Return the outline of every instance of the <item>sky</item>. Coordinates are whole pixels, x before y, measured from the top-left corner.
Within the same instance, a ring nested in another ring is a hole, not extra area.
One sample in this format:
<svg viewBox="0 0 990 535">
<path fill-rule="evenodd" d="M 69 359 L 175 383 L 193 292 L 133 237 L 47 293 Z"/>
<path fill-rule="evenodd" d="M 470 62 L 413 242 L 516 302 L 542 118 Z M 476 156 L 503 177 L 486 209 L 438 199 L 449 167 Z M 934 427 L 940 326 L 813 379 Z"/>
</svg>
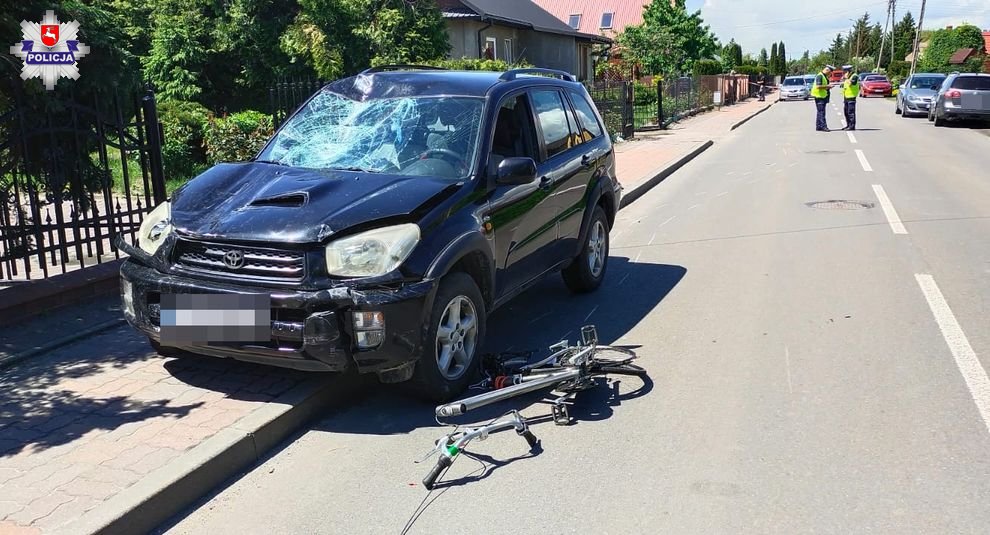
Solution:
<svg viewBox="0 0 990 535">
<path fill-rule="evenodd" d="M 847 33 L 854 23 L 848 19 L 855 19 L 869 11 L 871 21 L 877 21 L 883 26 L 886 20 L 887 0 L 686 0 L 689 11 L 701 9 L 703 17 L 724 45 L 733 37 L 742 47 L 745 53 L 757 54 L 761 48 L 770 49 L 773 42 L 784 41 L 790 59 L 798 58 L 806 49 L 812 54 L 828 47 L 837 33 Z M 924 29 L 943 28 L 948 25 L 956 26 L 965 22 L 990 30 L 990 0 L 929 0 L 926 4 Z M 910 11 L 917 22 L 922 0 L 898 0 L 896 6 L 896 17 L 899 21 L 905 12 Z"/>
</svg>

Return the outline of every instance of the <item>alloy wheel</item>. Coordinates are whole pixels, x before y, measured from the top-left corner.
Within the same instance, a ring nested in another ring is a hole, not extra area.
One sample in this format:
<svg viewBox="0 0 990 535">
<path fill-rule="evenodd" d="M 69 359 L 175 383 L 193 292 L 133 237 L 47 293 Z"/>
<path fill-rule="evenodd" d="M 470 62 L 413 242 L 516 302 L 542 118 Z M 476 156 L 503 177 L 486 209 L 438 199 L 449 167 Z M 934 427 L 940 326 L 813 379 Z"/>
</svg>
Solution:
<svg viewBox="0 0 990 535">
<path fill-rule="evenodd" d="M 605 258 L 608 253 L 606 249 L 607 239 L 607 231 L 602 221 L 596 221 L 589 234 L 588 247 L 588 261 L 590 270 L 593 277 L 599 277 L 604 266 Z"/>
<path fill-rule="evenodd" d="M 477 312 L 472 301 L 465 296 L 460 295 L 455 297 L 447 304 L 441 317 L 436 337 L 436 355 L 439 373 L 447 380 L 456 380 L 466 372 L 473 359 L 477 344 L 478 328 Z"/>
</svg>

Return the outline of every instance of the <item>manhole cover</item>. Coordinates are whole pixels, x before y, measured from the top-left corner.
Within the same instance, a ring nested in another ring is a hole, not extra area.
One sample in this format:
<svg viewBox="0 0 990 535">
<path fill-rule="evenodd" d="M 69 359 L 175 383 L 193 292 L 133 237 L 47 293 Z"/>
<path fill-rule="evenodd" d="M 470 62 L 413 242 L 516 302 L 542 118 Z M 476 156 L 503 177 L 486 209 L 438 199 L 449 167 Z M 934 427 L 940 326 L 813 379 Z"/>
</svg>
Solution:
<svg viewBox="0 0 990 535">
<path fill-rule="evenodd" d="M 871 209 L 875 207 L 874 203 L 865 201 L 843 200 L 829 200 L 825 201 L 807 202 L 806 206 L 817 209 L 832 210 L 856 210 Z"/>
</svg>

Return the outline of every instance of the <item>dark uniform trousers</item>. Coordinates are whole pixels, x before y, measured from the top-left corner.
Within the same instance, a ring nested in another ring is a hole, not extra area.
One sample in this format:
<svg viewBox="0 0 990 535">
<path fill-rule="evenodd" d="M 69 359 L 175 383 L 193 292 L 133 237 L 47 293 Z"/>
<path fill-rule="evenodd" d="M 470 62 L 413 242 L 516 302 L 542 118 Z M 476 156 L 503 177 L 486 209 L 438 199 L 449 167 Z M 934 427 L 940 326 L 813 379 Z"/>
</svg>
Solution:
<svg viewBox="0 0 990 535">
<path fill-rule="evenodd" d="M 816 123 L 816 130 L 823 130 L 827 129 L 826 114 L 828 99 L 824 98 L 816 98 L 815 102 L 817 110 Z"/>
<path fill-rule="evenodd" d="M 851 130 L 854 130 L 856 126 L 856 98 L 846 98 L 844 104 L 844 112 L 847 128 Z"/>
</svg>

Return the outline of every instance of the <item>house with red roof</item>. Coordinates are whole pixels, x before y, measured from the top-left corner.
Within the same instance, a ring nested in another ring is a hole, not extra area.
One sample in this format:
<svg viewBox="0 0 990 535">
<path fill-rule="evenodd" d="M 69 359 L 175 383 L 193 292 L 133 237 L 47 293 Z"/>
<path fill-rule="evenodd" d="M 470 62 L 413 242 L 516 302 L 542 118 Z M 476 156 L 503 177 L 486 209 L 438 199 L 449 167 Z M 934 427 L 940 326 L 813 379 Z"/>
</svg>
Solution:
<svg viewBox="0 0 990 535">
<path fill-rule="evenodd" d="M 598 34 L 614 38 L 628 26 L 643 24 L 643 13 L 648 0 L 532 0 L 539 6 L 575 30 L 583 33 Z"/>
<path fill-rule="evenodd" d="M 984 64 L 984 72 L 990 73 L 990 30 L 983 30 L 982 34 L 985 44 L 986 60 Z"/>
</svg>

